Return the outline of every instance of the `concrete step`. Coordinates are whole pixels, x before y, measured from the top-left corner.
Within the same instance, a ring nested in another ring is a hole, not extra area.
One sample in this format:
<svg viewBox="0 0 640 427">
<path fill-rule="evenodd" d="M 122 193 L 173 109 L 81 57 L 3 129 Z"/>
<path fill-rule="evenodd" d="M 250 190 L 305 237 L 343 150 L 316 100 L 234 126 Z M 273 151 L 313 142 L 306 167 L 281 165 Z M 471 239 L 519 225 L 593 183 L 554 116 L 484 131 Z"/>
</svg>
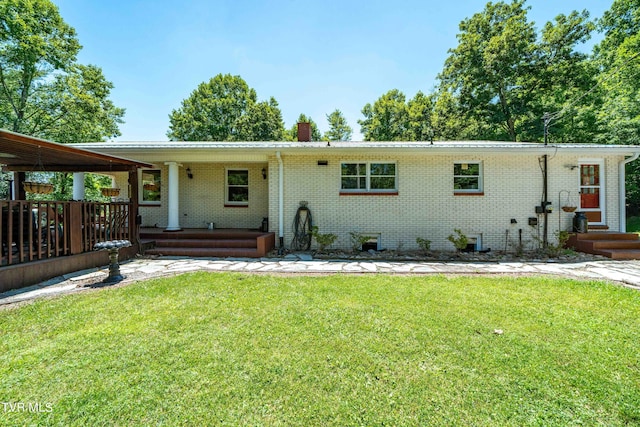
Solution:
<svg viewBox="0 0 640 427">
<path fill-rule="evenodd" d="M 145 255 L 172 256 L 199 257 L 243 257 L 258 258 L 261 256 L 256 248 L 212 248 L 166 247 L 158 247 L 145 251 Z"/>
</svg>

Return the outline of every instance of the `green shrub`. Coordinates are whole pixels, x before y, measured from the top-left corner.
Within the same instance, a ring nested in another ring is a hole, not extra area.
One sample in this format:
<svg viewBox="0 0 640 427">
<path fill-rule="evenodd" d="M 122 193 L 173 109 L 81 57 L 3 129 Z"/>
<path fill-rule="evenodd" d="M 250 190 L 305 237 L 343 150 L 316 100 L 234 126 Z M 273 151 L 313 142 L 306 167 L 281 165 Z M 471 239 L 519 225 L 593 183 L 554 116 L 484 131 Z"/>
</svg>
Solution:
<svg viewBox="0 0 640 427">
<path fill-rule="evenodd" d="M 454 229 L 454 231 L 457 235 L 458 236 L 450 235 L 449 235 L 447 239 L 453 244 L 457 251 L 461 251 L 465 249 L 466 249 L 468 242 L 468 237 L 459 229 Z"/>
<path fill-rule="evenodd" d="M 427 254 L 430 253 L 430 249 L 431 241 L 420 237 L 416 237 L 416 242 L 422 251 Z"/>
<path fill-rule="evenodd" d="M 362 250 L 362 248 L 363 244 L 367 243 L 371 238 L 370 236 L 360 234 L 359 232 L 349 232 L 350 238 L 351 238 L 352 248 L 354 252 L 356 252 Z"/>
<path fill-rule="evenodd" d="M 338 236 L 332 233 L 320 234 L 318 226 L 312 226 L 312 236 L 316 241 L 318 245 L 318 251 L 323 252 L 326 248 L 330 246 L 336 241 Z"/>
<path fill-rule="evenodd" d="M 567 231 L 560 231 L 555 233 L 557 244 L 548 243 L 545 251 L 546 255 L 550 257 L 556 257 L 561 255 L 566 252 L 573 252 L 572 249 L 566 247 L 567 242 L 571 234 Z"/>
</svg>

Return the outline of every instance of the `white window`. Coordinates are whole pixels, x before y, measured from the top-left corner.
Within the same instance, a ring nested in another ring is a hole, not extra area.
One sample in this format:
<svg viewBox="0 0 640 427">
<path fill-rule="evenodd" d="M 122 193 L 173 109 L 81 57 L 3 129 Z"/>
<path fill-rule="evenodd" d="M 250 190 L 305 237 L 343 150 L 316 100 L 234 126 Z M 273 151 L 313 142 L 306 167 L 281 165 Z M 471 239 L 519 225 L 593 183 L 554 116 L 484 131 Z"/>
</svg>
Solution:
<svg viewBox="0 0 640 427">
<path fill-rule="evenodd" d="M 140 202 L 143 204 L 161 204 L 161 170 L 156 170 L 146 169 L 141 171 L 141 193 Z"/>
<path fill-rule="evenodd" d="M 482 178 L 482 164 L 479 162 L 454 162 L 454 176 L 453 180 L 454 184 L 454 193 L 480 193 L 483 191 Z"/>
<path fill-rule="evenodd" d="M 246 169 L 228 169 L 226 172 L 226 204 L 243 206 L 248 205 L 249 199 L 249 171 Z"/>
<path fill-rule="evenodd" d="M 366 192 L 395 192 L 397 189 L 396 163 L 373 162 L 351 163 L 342 162 L 341 167 L 341 191 Z"/>
</svg>

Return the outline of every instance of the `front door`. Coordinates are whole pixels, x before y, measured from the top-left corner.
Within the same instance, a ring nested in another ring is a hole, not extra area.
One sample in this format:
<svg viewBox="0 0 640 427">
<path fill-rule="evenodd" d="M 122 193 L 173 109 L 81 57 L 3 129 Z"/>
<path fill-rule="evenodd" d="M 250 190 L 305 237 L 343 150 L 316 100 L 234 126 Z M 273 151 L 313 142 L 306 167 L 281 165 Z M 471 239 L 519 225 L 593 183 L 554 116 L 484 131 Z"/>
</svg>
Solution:
<svg viewBox="0 0 640 427">
<path fill-rule="evenodd" d="M 604 203 L 604 162 L 600 160 L 581 161 L 579 165 L 580 175 L 580 203 L 579 210 L 585 212 L 590 224 L 603 225 L 605 220 Z"/>
</svg>

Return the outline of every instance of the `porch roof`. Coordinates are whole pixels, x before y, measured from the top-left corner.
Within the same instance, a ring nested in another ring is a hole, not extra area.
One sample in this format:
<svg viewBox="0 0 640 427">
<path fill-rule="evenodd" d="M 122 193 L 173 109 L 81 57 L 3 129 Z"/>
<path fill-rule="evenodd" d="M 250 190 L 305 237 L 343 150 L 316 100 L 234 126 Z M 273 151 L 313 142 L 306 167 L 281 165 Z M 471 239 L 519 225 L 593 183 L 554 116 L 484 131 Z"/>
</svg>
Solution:
<svg viewBox="0 0 640 427">
<path fill-rule="evenodd" d="M 70 172 L 76 171 L 89 172 L 128 171 L 140 167 L 151 167 L 150 164 L 93 151 L 89 151 L 70 144 L 61 144 L 5 130 L 0 129 L 0 165 L 5 165 L 3 169 L 8 171 L 27 172 L 41 169 L 53 172 L 57 171 Z"/>
<path fill-rule="evenodd" d="M 584 144 L 550 144 L 546 146 L 542 143 L 522 142 L 476 141 L 390 142 L 317 142 L 170 142 L 138 142 L 94 143 L 74 144 L 84 148 L 98 152 L 145 159 L 150 162 L 159 162 L 169 160 L 199 162 L 231 161 L 240 159 L 244 161 L 266 161 L 268 157 L 276 152 L 286 155 L 300 155 L 359 154 L 366 153 L 404 155 L 425 154 L 456 154 L 507 153 L 511 155 L 531 155 L 554 154 L 559 152 L 585 156 L 599 154 L 630 156 L 640 152 L 640 146 L 626 145 Z"/>
</svg>

